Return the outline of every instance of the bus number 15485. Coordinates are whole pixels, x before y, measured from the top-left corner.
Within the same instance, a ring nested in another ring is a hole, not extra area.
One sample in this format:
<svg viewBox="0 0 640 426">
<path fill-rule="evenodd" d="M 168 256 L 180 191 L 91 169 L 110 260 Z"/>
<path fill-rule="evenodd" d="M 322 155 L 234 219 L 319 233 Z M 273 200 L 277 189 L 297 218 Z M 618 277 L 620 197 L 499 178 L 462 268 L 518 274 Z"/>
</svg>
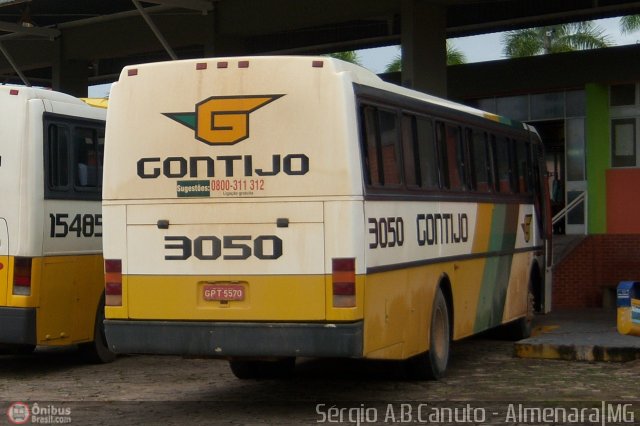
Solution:
<svg viewBox="0 0 640 426">
<path fill-rule="evenodd" d="M 102 237 L 102 214 L 77 214 L 70 219 L 69 214 L 65 213 L 59 213 L 55 214 L 51 213 L 49 216 L 50 220 L 50 238 L 62 238 L 66 237 L 70 234 L 75 234 L 78 238 L 83 237 Z"/>
</svg>

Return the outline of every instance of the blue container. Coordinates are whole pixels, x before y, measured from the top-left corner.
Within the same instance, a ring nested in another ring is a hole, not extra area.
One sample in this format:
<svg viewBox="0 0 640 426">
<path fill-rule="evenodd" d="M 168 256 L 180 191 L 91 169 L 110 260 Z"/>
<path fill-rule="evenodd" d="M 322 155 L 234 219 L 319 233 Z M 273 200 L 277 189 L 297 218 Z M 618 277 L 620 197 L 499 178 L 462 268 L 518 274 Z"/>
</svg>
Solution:
<svg viewBox="0 0 640 426">
<path fill-rule="evenodd" d="M 632 281 L 621 281 L 617 288 L 617 330 L 622 334 L 640 336 L 640 282 Z"/>
</svg>

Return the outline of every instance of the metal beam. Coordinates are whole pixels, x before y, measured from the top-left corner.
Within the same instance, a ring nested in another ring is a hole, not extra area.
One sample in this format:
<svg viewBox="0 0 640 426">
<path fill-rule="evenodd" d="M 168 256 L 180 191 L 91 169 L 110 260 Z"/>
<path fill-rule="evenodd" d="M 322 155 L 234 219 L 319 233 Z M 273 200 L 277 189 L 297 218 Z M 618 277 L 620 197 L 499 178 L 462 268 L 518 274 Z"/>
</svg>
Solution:
<svg viewBox="0 0 640 426">
<path fill-rule="evenodd" d="M 59 36 L 61 33 L 59 30 L 51 28 L 33 27 L 26 27 L 19 24 L 12 23 L 3 21 L 0 21 L 0 31 L 15 33 L 26 36 L 35 36 L 53 39 Z"/>
<path fill-rule="evenodd" d="M 5 57 L 8 62 L 20 78 L 26 87 L 31 87 L 31 85 L 29 81 L 26 77 L 21 71 L 15 62 L 12 57 L 2 44 L 1 42 L 0 45 L 0 51 Z"/>
<path fill-rule="evenodd" d="M 177 60 L 178 58 L 174 51 L 169 44 L 160 31 L 141 5 L 138 0 L 131 0 L 140 13 L 145 21 L 152 31 L 156 37 L 160 42 L 171 58 L 173 60 Z"/>
<path fill-rule="evenodd" d="M 0 7 L 6 6 L 10 6 L 21 3 L 27 2 L 31 2 L 31 0 L 0 0 Z"/>
<path fill-rule="evenodd" d="M 151 3 L 161 5 L 170 6 L 178 8 L 200 11 L 204 14 L 214 9 L 212 2 L 203 0 L 142 0 L 146 3 Z"/>
</svg>

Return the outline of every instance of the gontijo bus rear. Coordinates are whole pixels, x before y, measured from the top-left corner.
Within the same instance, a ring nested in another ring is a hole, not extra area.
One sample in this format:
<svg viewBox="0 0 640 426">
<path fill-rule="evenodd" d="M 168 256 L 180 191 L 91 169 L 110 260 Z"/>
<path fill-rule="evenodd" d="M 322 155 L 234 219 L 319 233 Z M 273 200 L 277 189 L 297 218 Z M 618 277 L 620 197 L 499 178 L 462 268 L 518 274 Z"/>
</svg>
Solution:
<svg viewBox="0 0 640 426">
<path fill-rule="evenodd" d="M 263 371 L 291 366 L 295 356 L 409 359 L 419 376 L 440 376 L 445 370 L 450 338 L 457 339 L 507 322 L 527 326 L 534 296 L 540 292 L 543 249 L 543 200 L 539 164 L 539 139 L 529 127 L 389 84 L 360 67 L 327 58 L 293 57 L 258 57 L 192 60 L 126 67 L 112 90 L 108 115 L 103 204 L 106 283 L 106 333 L 111 350 L 118 352 L 200 355 L 226 357 L 238 377 L 251 377 Z M 465 160 L 474 147 L 482 147 L 484 172 L 475 174 Z M 497 161 L 502 141 L 512 167 L 505 176 Z"/>
</svg>

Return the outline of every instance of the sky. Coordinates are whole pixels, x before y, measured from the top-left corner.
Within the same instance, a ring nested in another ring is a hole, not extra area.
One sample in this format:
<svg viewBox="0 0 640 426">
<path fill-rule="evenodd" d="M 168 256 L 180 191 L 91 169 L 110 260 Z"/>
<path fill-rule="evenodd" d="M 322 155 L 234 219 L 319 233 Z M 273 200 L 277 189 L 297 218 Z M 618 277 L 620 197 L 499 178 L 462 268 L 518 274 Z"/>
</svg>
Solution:
<svg viewBox="0 0 640 426">
<path fill-rule="evenodd" d="M 481 62 L 486 61 L 505 59 L 502 53 L 502 45 L 501 41 L 502 33 L 491 33 L 483 35 L 455 38 L 449 40 L 455 48 L 461 51 L 465 56 L 467 63 Z M 390 63 L 399 55 L 400 51 L 398 46 L 390 46 L 388 47 L 369 49 L 359 51 L 359 56 L 363 66 L 376 73 L 384 72 L 386 65 Z M 634 44 L 640 42 L 640 31 L 629 35 L 621 35 L 619 29 L 619 18 L 608 18 L 594 21 L 600 27 L 609 35 L 613 44 L 618 45 Z"/>
<path fill-rule="evenodd" d="M 455 48 L 461 51 L 465 56 L 467 63 L 506 59 L 502 53 L 501 33 L 491 33 L 476 36 L 453 38 L 449 40 Z M 379 48 L 367 49 L 358 51 L 361 64 L 375 73 L 381 73 L 385 71 L 387 65 L 393 61 L 400 53 L 398 45 Z M 621 35 L 619 29 L 619 18 L 608 18 L 594 21 L 600 27 L 605 30 L 613 45 L 635 44 L 640 42 L 640 31 L 629 35 Z M 109 94 L 110 84 L 89 87 L 89 97 L 105 97 Z"/>
</svg>

